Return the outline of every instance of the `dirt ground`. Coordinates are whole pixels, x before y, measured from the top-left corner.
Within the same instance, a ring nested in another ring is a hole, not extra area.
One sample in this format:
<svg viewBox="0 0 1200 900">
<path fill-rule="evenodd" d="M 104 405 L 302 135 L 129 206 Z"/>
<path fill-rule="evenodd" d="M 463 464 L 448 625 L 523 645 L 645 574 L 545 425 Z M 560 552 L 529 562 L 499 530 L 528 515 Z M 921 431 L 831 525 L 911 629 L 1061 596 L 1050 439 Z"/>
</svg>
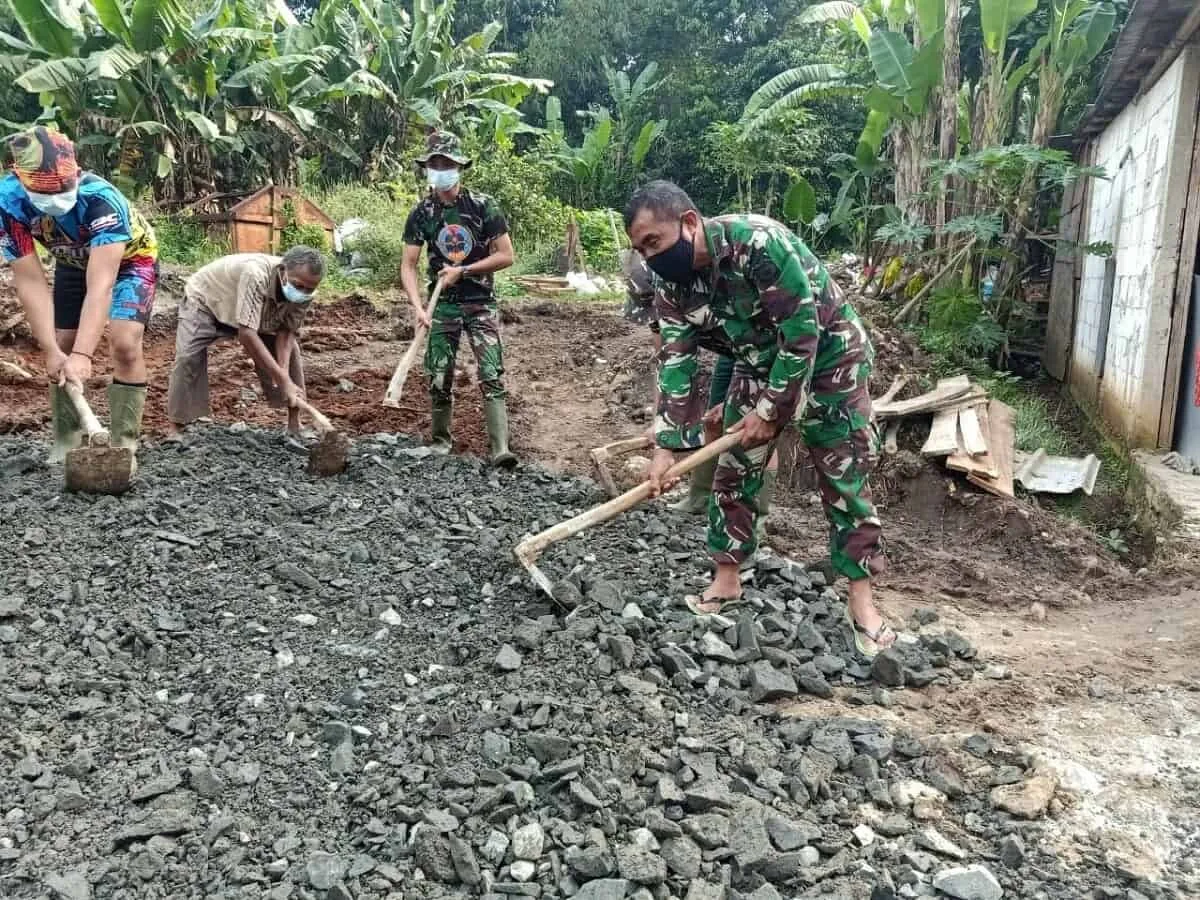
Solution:
<svg viewBox="0 0 1200 900">
<path fill-rule="evenodd" d="M 879 582 L 881 606 L 894 621 L 903 622 L 915 607 L 932 607 L 985 651 L 1000 669 L 951 693 L 914 698 L 884 713 L 936 734 L 982 729 L 1009 743 L 1040 749 L 1071 790 L 1058 814 L 1065 847 L 1072 832 L 1111 835 L 1113 867 L 1142 865 L 1150 874 L 1187 865 L 1200 847 L 1200 816 L 1193 798 L 1200 787 L 1200 597 L 1194 577 L 1154 570 L 1132 573 L 1084 529 L 1024 502 L 979 495 L 959 480 L 903 454 L 886 462 L 876 482 L 891 568 Z M 643 430 L 653 366 L 648 330 L 623 321 L 615 304 L 528 300 L 507 304 L 504 337 L 514 448 L 524 458 L 558 470 L 588 474 L 588 449 Z M 351 434 L 428 431 L 428 395 L 419 373 L 409 378 L 401 410 L 387 410 L 378 402 L 412 332 L 406 316 L 351 296 L 318 308 L 303 340 L 311 402 Z M 218 344 L 209 358 L 214 419 L 282 426 L 283 414 L 265 405 L 253 370 L 238 345 Z M 784 492 L 773 509 L 769 529 L 773 549 L 803 561 L 822 561 L 827 530 L 815 494 Z M 169 302 L 161 304 L 147 342 L 151 389 L 145 426 L 152 440 L 165 428 L 165 390 L 173 352 L 173 316 Z M 42 382 L 24 382 L 0 369 L 0 432 L 43 432 L 48 416 Z M 469 349 L 460 350 L 454 433 L 458 451 L 482 455 L 487 445 Z M 0 341 L 0 357 L 38 374 L 40 359 L 27 340 Z M 883 380 L 909 363 L 912 349 L 883 338 Z M 101 349 L 91 392 L 102 412 L 107 363 Z"/>
</svg>

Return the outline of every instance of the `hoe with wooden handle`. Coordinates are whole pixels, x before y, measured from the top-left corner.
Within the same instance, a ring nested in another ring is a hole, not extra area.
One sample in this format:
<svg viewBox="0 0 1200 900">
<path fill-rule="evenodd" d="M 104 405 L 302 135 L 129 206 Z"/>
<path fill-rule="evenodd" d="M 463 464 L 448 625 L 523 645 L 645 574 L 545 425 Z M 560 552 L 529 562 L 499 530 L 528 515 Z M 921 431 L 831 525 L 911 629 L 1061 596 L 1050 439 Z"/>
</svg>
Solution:
<svg viewBox="0 0 1200 900">
<path fill-rule="evenodd" d="M 86 435 L 85 445 L 68 451 L 65 458 L 65 483 L 67 490 L 108 494 L 121 494 L 130 488 L 136 469 L 134 449 L 110 446 L 110 433 L 95 416 L 78 386 L 68 381 L 65 390 L 73 404 Z"/>
<path fill-rule="evenodd" d="M 589 528 L 608 521 L 640 504 L 650 496 L 651 484 L 644 482 L 629 491 L 603 504 L 599 505 L 524 540 L 514 550 L 516 558 L 529 573 L 535 584 L 553 599 L 554 594 L 552 581 L 537 567 L 536 562 L 542 552 L 549 546 L 572 537 Z M 681 477 L 702 464 L 739 445 L 742 436 L 736 433 L 727 435 L 692 453 L 669 469 L 664 476 L 664 480 L 673 480 Z"/>
<path fill-rule="evenodd" d="M 611 498 L 618 496 L 619 492 L 612 476 L 607 467 L 607 463 L 611 458 L 650 447 L 653 442 L 644 435 L 640 437 L 621 440 L 590 450 L 590 456 L 597 472 L 597 476 L 601 485 Z"/>
<path fill-rule="evenodd" d="M 425 340 L 428 330 L 422 323 L 417 322 L 412 341 L 398 364 L 390 381 L 382 403 L 385 407 L 399 408 L 401 395 L 409 372 L 414 364 Z M 434 288 L 426 309 L 427 315 L 432 316 L 440 295 L 443 284 L 440 278 Z"/>
<path fill-rule="evenodd" d="M 346 469 L 349 450 L 349 439 L 336 429 L 327 417 L 300 398 L 297 404 L 302 411 L 308 415 L 321 435 L 320 439 L 310 452 L 308 470 L 312 474 L 327 476 L 339 474 Z"/>
</svg>

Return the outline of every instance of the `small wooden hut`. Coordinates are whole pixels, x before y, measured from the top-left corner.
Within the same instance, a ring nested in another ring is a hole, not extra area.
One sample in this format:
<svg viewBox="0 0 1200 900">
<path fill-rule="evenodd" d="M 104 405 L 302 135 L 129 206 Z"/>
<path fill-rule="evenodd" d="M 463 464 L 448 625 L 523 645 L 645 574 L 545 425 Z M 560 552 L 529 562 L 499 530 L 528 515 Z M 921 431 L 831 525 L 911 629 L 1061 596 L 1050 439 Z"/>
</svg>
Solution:
<svg viewBox="0 0 1200 900">
<path fill-rule="evenodd" d="M 326 247 L 332 247 L 335 223 L 325 212 L 295 189 L 276 185 L 268 185 L 236 202 L 222 211 L 198 214 L 196 220 L 207 223 L 211 234 L 228 242 L 233 253 L 263 252 L 276 253 L 280 252 L 283 232 L 293 218 L 296 225 L 316 225 L 326 233 Z M 226 194 L 225 199 L 237 199 Z"/>
</svg>

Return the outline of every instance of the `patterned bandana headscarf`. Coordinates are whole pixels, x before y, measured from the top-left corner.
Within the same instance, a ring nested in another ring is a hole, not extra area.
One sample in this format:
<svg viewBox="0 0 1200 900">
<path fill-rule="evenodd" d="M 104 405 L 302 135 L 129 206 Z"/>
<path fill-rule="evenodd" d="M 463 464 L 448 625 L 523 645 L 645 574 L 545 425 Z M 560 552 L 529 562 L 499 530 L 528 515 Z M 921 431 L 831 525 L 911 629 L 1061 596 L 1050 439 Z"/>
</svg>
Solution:
<svg viewBox="0 0 1200 900">
<path fill-rule="evenodd" d="M 13 160 L 13 170 L 24 187 L 32 193 L 49 195 L 62 193 L 77 187 L 80 171 L 77 163 L 73 144 L 64 134 L 39 126 L 9 138 L 9 147 Z"/>
</svg>

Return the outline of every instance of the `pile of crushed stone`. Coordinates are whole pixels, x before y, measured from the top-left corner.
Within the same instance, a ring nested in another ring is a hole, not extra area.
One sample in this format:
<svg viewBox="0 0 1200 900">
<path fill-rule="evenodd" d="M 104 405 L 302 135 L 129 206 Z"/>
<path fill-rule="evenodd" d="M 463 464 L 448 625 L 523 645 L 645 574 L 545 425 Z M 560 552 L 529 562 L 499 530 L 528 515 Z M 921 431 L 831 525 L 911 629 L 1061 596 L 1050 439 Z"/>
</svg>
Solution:
<svg viewBox="0 0 1200 900">
<path fill-rule="evenodd" d="M 470 896 L 664 900 L 720 898 L 1133 897 L 1120 873 L 1065 867 L 1042 838 L 1056 784 L 986 734 L 935 742 L 873 722 L 871 710 L 892 705 L 896 691 L 975 678 L 983 664 L 970 644 L 921 611 L 913 640 L 867 664 L 853 653 L 840 593 L 815 572 L 766 556 L 747 576 L 747 603 L 735 616 L 697 621 L 676 600 L 706 578 L 701 527 L 654 504 L 545 553 L 540 564 L 559 578 L 559 605 L 536 593 L 510 551 L 521 538 L 602 500 L 594 484 L 528 468 L 504 475 L 466 458 L 439 459 L 393 435 L 358 441 L 348 473 L 325 481 L 304 475 L 305 449 L 272 433 L 212 427 L 180 445 L 142 450 L 138 486 L 120 499 L 63 494 L 60 473 L 40 464 L 45 448 L 28 441 L 0 440 L 0 691 L 0 890 L 4 897 L 120 898 L 173 897 L 353 898 Z M 845 701 L 847 715 L 810 715 L 819 698 Z M 1171 896 L 1167 888 L 1141 885 L 1145 897 Z"/>
</svg>

